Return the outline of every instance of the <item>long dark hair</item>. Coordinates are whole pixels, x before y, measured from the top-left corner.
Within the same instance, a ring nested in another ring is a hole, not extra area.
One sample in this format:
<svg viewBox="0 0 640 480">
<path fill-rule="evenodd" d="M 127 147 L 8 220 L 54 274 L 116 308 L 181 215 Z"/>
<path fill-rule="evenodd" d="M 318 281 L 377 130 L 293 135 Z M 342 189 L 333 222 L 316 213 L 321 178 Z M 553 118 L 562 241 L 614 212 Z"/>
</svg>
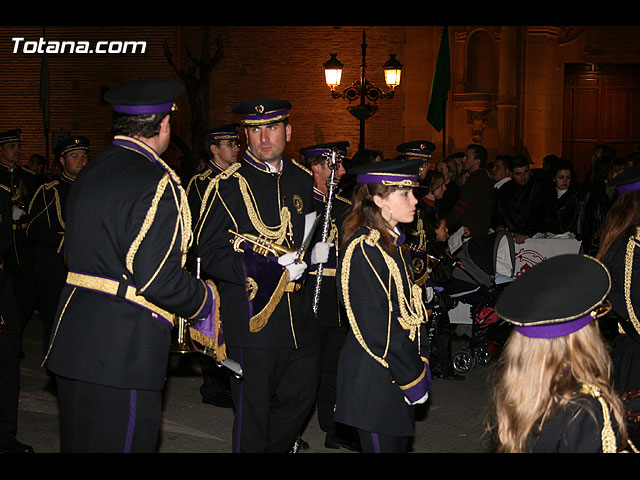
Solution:
<svg viewBox="0 0 640 480">
<path fill-rule="evenodd" d="M 357 184 L 354 189 L 352 200 L 352 205 L 343 223 L 342 243 L 341 248 L 344 248 L 356 232 L 365 226 L 378 230 L 381 235 L 382 244 L 388 252 L 393 252 L 394 244 L 387 230 L 388 225 L 382 216 L 380 209 L 375 203 L 373 198 L 375 194 L 384 198 L 400 187 L 389 186 L 385 186 L 378 184 Z"/>
<path fill-rule="evenodd" d="M 640 190 L 619 195 L 608 211 L 603 225 L 599 251 L 595 254 L 597 259 L 602 260 L 613 243 L 617 240 L 624 237 L 629 237 L 635 233 L 635 228 L 640 225 Z"/>
</svg>

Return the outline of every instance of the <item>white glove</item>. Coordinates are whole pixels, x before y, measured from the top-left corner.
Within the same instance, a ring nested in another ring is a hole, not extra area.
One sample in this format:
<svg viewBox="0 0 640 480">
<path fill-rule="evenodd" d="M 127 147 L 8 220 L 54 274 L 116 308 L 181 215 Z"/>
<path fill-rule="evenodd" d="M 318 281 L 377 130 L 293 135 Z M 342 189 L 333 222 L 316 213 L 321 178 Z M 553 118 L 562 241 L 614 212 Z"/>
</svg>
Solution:
<svg viewBox="0 0 640 480">
<path fill-rule="evenodd" d="M 296 263 L 297 256 L 298 256 L 297 252 L 291 252 L 278 257 L 278 263 L 283 266 L 289 271 L 290 281 L 295 281 L 299 279 L 307 268 L 307 264 L 303 261 Z"/>
<path fill-rule="evenodd" d="M 434 291 L 433 287 L 430 286 L 425 288 L 426 302 L 427 303 L 431 302 L 434 296 Z"/>
<path fill-rule="evenodd" d="M 429 396 L 429 391 L 427 391 L 423 397 L 413 402 L 409 401 L 410 400 L 405 397 L 404 398 L 405 402 L 409 405 L 413 405 L 422 404 L 426 402 Z"/>
<path fill-rule="evenodd" d="M 334 243 L 328 242 L 319 242 L 314 245 L 312 251 L 310 260 L 312 265 L 316 265 L 322 263 L 327 263 L 329 256 L 330 250 Z"/>
<path fill-rule="evenodd" d="M 26 214 L 25 210 L 22 209 L 22 208 L 15 206 L 13 206 L 12 209 L 12 217 L 14 221 L 18 220 L 19 219 L 24 215 Z"/>
</svg>

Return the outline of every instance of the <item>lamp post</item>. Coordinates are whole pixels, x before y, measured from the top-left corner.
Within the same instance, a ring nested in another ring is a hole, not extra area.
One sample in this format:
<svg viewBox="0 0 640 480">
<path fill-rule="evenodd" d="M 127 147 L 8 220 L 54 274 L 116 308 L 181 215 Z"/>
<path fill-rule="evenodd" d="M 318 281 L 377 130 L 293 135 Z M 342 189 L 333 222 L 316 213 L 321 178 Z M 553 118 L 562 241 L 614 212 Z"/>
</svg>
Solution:
<svg viewBox="0 0 640 480">
<path fill-rule="evenodd" d="M 362 52 L 361 77 L 342 91 L 336 91 L 340 84 L 343 64 L 337 58 L 337 53 L 330 54 L 330 59 L 324 63 L 325 79 L 334 99 L 342 98 L 347 100 L 351 103 L 359 99 L 360 103 L 346 108 L 354 117 L 360 121 L 360 132 L 359 149 L 364 149 L 365 127 L 364 122 L 378 111 L 376 103 L 379 98 L 393 98 L 395 89 L 400 83 L 402 65 L 396 58 L 396 54 L 390 54 L 390 58 L 383 66 L 385 77 L 385 81 L 390 90 L 385 92 L 366 79 L 366 30 L 363 31 L 361 48 Z M 367 99 L 374 103 L 366 103 Z"/>
</svg>

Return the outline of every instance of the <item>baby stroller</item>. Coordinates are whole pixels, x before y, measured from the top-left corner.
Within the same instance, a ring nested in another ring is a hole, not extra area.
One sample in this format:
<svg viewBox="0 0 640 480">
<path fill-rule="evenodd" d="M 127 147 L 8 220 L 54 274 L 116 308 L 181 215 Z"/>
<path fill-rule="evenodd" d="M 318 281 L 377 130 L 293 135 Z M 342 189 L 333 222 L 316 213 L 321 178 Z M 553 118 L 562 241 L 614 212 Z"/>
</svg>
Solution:
<svg viewBox="0 0 640 480">
<path fill-rule="evenodd" d="M 462 265 L 454 269 L 453 280 L 445 288 L 445 292 L 452 302 L 448 313 L 450 323 L 464 325 L 470 330 L 470 341 L 452 354 L 453 370 L 459 374 L 469 373 L 477 364 L 485 365 L 489 363 L 500 351 L 511 329 L 510 325 L 499 318 L 493 308 L 499 294 L 507 283 L 513 280 L 515 269 L 515 248 L 512 235 L 505 231 L 500 231 L 485 235 L 473 237 L 462 245 L 454 256 Z"/>
</svg>

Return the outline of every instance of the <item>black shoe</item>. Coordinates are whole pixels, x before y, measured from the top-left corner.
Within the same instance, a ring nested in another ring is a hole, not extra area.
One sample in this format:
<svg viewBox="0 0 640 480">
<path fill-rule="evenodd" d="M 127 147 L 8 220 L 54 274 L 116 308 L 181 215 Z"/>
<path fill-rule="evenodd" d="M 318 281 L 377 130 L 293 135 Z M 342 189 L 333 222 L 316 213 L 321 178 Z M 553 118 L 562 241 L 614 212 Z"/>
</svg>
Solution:
<svg viewBox="0 0 640 480">
<path fill-rule="evenodd" d="M 202 397 L 202 403 L 208 404 L 223 408 L 233 408 L 233 403 L 232 398 L 230 392 L 216 392 L 206 397 Z"/>
<path fill-rule="evenodd" d="M 7 444 L 0 447 L 0 453 L 33 453 L 34 451 L 32 447 L 28 445 L 23 444 L 14 438 Z"/>
<path fill-rule="evenodd" d="M 300 437 L 298 437 L 289 451 L 289 453 L 297 453 L 301 450 L 308 450 L 310 447 L 308 443 Z"/>
<path fill-rule="evenodd" d="M 334 449 L 346 448 L 347 449 L 356 452 L 360 452 L 361 448 L 358 442 L 341 438 L 335 437 L 325 437 L 325 448 Z"/>
</svg>

